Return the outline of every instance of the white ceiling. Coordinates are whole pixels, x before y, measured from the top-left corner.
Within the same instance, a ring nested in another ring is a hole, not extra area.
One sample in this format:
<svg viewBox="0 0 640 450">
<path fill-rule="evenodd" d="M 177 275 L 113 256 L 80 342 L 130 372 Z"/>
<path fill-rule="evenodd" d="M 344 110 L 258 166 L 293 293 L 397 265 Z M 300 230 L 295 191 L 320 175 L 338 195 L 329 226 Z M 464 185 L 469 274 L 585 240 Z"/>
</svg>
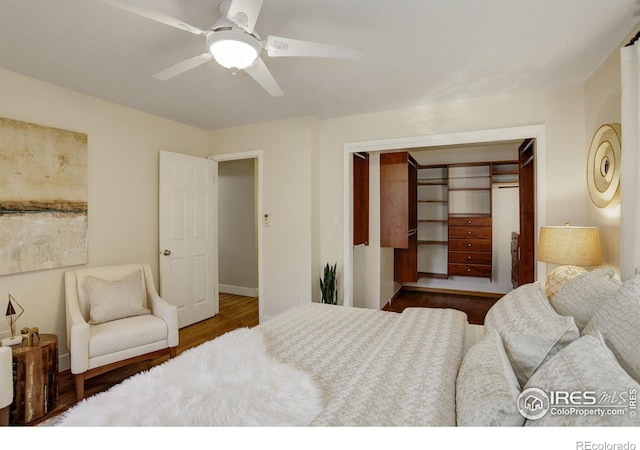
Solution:
<svg viewBox="0 0 640 450">
<path fill-rule="evenodd" d="M 255 30 L 264 38 L 271 35 L 363 48 L 364 56 L 360 61 L 307 58 L 269 58 L 264 51 L 262 57 L 285 94 L 273 99 L 243 71 L 235 76 L 211 62 L 164 82 L 151 76 L 173 64 L 206 51 L 204 38 L 113 8 L 97 0 L 0 0 L 0 67 L 104 99 L 208 130 L 309 114 L 322 119 L 471 97 L 582 84 L 640 21 L 634 14 L 640 7 L 635 0 L 265 0 Z M 205 30 L 219 18 L 218 0 L 128 0 L 132 4 L 154 9 Z"/>
</svg>

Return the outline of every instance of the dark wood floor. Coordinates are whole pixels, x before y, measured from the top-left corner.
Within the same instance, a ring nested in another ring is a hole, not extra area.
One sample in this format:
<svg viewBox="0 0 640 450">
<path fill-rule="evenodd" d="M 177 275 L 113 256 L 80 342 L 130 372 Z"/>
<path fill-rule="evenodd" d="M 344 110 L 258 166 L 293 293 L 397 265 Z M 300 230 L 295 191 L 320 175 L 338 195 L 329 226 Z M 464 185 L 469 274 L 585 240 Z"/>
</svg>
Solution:
<svg viewBox="0 0 640 450">
<path fill-rule="evenodd" d="M 389 303 L 382 309 L 388 311 L 400 312 L 408 307 L 422 307 L 451 308 L 460 310 L 467 314 L 469 323 L 482 325 L 487 312 L 503 294 L 457 293 L 450 291 L 436 292 L 403 288 L 401 292 Z"/>
<path fill-rule="evenodd" d="M 178 354 L 211 339 L 238 328 L 255 326 L 259 324 L 258 299 L 227 294 L 220 294 L 220 312 L 215 317 L 181 329 L 179 335 Z M 441 307 L 460 309 L 468 314 L 470 323 L 482 324 L 487 310 L 498 300 L 495 296 L 416 291 L 403 289 L 383 310 L 400 312 L 407 307 Z M 114 386 L 126 378 L 166 361 L 167 356 L 150 361 L 134 364 L 85 381 L 85 397 L 90 396 Z M 36 425 L 61 413 L 76 403 L 73 377 L 68 369 L 59 375 L 59 398 L 56 410 L 30 425 Z"/>
</svg>

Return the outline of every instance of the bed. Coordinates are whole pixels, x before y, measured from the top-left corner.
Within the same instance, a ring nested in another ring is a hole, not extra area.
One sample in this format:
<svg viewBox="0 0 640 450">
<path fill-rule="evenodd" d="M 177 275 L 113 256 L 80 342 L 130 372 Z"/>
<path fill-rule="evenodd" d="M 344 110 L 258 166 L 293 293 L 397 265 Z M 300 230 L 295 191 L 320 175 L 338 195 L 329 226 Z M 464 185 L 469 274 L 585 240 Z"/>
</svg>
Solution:
<svg viewBox="0 0 640 450">
<path fill-rule="evenodd" d="M 453 309 L 407 308 L 402 314 L 314 303 L 295 307 L 252 329 L 238 329 L 185 352 L 167 362 L 128 379 L 108 391 L 87 398 L 62 415 L 57 425 L 70 426 L 435 426 L 639 425 L 630 396 L 640 388 L 640 358 L 636 349 L 640 344 L 640 276 L 623 284 L 613 278 L 610 271 L 597 270 L 568 280 L 550 299 L 539 282 L 519 287 L 500 299 L 488 313 L 483 327 L 468 324 L 466 314 Z M 546 392 L 562 389 L 624 394 L 627 403 L 617 405 L 623 415 L 601 417 L 576 414 L 555 415 L 551 413 L 535 418 L 536 410 L 522 394 L 534 389 Z"/>
</svg>

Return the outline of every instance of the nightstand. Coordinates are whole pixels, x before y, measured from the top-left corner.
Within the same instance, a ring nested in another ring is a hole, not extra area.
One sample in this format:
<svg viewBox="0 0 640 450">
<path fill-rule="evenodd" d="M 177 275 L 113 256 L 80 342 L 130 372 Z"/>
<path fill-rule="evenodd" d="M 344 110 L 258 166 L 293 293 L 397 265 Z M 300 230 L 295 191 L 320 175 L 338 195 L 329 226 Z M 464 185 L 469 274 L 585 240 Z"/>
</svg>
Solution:
<svg viewBox="0 0 640 450">
<path fill-rule="evenodd" d="M 41 418 L 56 408 L 58 397 L 58 339 L 56 334 L 40 334 L 40 338 L 35 340 L 30 346 L 23 346 L 19 345 L 11 346 L 13 362 L 14 398 L 10 408 L 10 424 L 20 425 L 29 423 Z"/>
</svg>

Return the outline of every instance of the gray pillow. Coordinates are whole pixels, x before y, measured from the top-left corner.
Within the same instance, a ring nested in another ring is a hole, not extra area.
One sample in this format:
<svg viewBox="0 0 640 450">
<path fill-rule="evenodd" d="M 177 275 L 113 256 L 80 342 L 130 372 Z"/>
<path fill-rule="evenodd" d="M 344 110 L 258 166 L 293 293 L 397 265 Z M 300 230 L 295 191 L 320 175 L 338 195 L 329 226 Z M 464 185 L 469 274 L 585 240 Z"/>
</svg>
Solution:
<svg viewBox="0 0 640 450">
<path fill-rule="evenodd" d="M 552 391 L 577 392 L 581 394 L 585 391 L 592 391 L 597 399 L 603 393 L 610 395 L 617 393 L 615 404 L 623 401 L 622 394 L 627 400 L 619 406 L 628 408 L 631 390 L 640 391 L 640 385 L 625 372 L 605 343 L 601 334 L 597 332 L 593 335 L 583 336 L 566 347 L 552 358 L 533 375 L 523 390 L 525 396 L 529 388 L 537 388 L 548 394 Z M 552 414 L 553 408 L 549 408 L 548 412 L 539 419 L 526 421 L 525 426 L 639 426 L 640 422 L 630 408 L 623 415 L 609 415 L 579 414 L 575 412 L 564 414 Z M 602 404 L 610 407 L 613 403 L 600 400 Z"/>
<path fill-rule="evenodd" d="M 493 330 L 497 331 L 501 338 L 505 349 L 521 387 L 525 384 L 538 367 L 562 348 L 579 337 L 579 331 L 572 317 L 559 315 L 550 305 L 539 282 L 523 285 L 505 295 L 488 312 L 484 320 L 485 332 Z"/>
<path fill-rule="evenodd" d="M 138 270 L 119 280 L 105 280 L 97 277 L 87 276 L 86 281 L 90 304 L 90 317 L 89 324 L 95 325 L 106 322 L 121 319 L 128 317 L 149 314 L 150 310 L 144 307 L 145 303 L 143 285 L 142 270 Z"/>
<path fill-rule="evenodd" d="M 614 278 L 615 272 L 609 269 L 597 269 L 577 276 L 568 280 L 549 300 L 554 309 L 561 315 L 573 317 L 579 330 L 583 330 L 589 321 L 593 316 L 607 301 L 613 297 L 623 283 Z"/>
<path fill-rule="evenodd" d="M 596 313 L 581 334 L 591 334 L 598 331 L 603 335 L 607 346 L 611 349 L 622 366 L 636 381 L 640 382 L 640 274 L 627 281 L 616 291 L 615 296 L 606 302 Z"/>
<path fill-rule="evenodd" d="M 460 368 L 456 382 L 456 402 L 457 426 L 523 426 L 525 419 L 517 409 L 517 400 L 520 393 L 520 387 L 506 354 L 500 336 L 493 330 L 488 332 L 478 341 L 473 345 L 465 355 Z"/>
</svg>

